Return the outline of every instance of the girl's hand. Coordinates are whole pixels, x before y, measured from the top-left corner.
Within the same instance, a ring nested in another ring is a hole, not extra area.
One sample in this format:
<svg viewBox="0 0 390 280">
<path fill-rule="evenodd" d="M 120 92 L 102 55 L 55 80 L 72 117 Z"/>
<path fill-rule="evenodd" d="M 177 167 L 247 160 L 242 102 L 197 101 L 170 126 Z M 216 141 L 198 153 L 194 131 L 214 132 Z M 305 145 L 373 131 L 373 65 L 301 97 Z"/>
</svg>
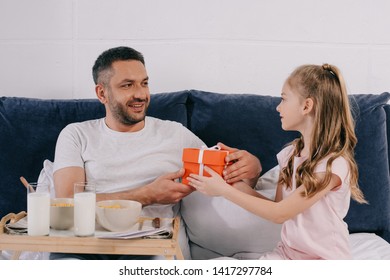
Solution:
<svg viewBox="0 0 390 280">
<path fill-rule="evenodd" d="M 205 166 L 204 170 L 211 175 L 211 177 L 199 176 L 201 175 L 194 174 L 190 174 L 188 178 L 187 178 L 189 182 L 189 185 L 193 187 L 202 193 L 211 196 L 222 196 L 227 187 L 231 187 L 231 186 L 227 184 L 221 176 L 209 167 Z"/>
</svg>

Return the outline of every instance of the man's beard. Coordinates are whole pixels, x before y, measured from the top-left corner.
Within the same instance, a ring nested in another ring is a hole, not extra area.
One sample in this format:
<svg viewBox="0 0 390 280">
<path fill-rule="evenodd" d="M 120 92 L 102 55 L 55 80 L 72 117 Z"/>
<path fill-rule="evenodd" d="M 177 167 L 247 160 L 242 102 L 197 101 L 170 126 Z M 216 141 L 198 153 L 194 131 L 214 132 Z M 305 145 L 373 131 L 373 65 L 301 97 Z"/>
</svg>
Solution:
<svg viewBox="0 0 390 280">
<path fill-rule="evenodd" d="M 148 104 L 146 100 L 144 100 L 136 99 L 135 102 L 144 102 L 145 104 L 145 109 L 142 115 L 138 116 L 132 115 L 128 113 L 128 105 L 123 106 L 123 105 L 115 101 L 113 101 L 109 102 L 109 106 L 112 113 L 115 118 L 121 123 L 125 125 L 129 125 L 130 126 L 136 124 L 145 120 L 146 111 L 148 107 Z"/>
</svg>

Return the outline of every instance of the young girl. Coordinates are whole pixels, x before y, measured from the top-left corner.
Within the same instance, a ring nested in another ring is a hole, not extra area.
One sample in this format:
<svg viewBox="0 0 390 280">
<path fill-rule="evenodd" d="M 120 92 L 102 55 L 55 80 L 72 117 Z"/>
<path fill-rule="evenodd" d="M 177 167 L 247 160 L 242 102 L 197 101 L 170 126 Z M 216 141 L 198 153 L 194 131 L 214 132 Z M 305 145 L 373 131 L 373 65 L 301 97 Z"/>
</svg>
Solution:
<svg viewBox="0 0 390 280">
<path fill-rule="evenodd" d="M 319 65 L 304 65 L 296 69 L 286 80 L 281 93 L 282 100 L 275 110 L 279 112 L 283 129 L 299 131 L 301 135 L 282 150 L 277 156 L 280 169 L 280 173 L 274 202 L 242 184 L 228 185 L 217 173 L 208 167 L 204 168 L 212 177 L 207 177 L 191 174 L 189 180 L 191 185 L 204 194 L 215 196 L 222 196 L 255 214 L 276 223 L 283 223 L 280 242 L 274 250 L 264 255 L 262 259 L 351 259 L 348 235 L 348 226 L 343 220 L 348 211 L 351 197 L 360 203 L 367 203 L 358 185 L 358 169 L 354 157 L 354 148 L 357 141 L 344 80 L 338 68 L 329 64 Z"/>
</svg>

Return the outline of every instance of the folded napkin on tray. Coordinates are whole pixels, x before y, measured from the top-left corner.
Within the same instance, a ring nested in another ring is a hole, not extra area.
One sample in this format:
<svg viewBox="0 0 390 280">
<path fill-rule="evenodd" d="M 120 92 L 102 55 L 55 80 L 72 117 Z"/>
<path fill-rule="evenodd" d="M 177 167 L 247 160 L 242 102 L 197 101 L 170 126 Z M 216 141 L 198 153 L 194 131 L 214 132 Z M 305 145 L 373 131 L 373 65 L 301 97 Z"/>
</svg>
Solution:
<svg viewBox="0 0 390 280">
<path fill-rule="evenodd" d="M 5 233 L 10 234 L 19 234 L 19 235 L 23 234 L 27 234 L 27 216 L 15 222 L 11 222 L 5 225 Z"/>
</svg>

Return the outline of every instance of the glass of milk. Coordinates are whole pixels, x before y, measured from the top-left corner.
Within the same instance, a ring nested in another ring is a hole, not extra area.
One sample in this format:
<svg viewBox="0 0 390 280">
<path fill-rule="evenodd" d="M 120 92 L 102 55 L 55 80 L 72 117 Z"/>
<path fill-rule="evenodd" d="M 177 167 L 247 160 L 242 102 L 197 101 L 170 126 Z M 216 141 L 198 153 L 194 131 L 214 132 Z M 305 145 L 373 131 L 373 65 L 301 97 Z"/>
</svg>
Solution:
<svg viewBox="0 0 390 280">
<path fill-rule="evenodd" d="M 49 235 L 50 229 L 50 188 L 49 184 L 39 183 L 29 183 L 27 190 L 27 229 L 28 235 L 33 236 L 42 236 Z"/>
<path fill-rule="evenodd" d="M 96 196 L 95 185 L 91 183 L 87 182 L 79 182 L 74 184 L 74 235 L 82 237 L 93 236 L 95 232 L 95 222 L 96 200 Z"/>
</svg>

